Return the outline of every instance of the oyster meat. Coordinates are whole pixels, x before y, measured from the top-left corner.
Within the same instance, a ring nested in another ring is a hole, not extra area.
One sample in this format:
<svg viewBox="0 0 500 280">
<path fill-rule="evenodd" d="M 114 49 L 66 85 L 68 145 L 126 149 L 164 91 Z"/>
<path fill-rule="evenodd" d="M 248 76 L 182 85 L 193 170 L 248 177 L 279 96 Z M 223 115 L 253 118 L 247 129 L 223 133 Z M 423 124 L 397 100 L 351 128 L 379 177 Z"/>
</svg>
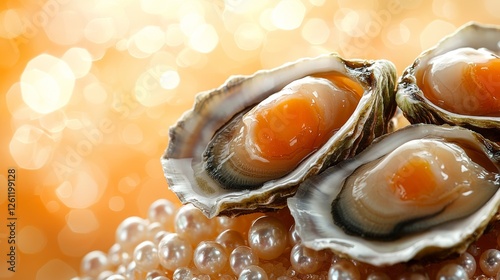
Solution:
<svg viewBox="0 0 500 280">
<path fill-rule="evenodd" d="M 210 217 L 221 214 L 234 215 L 261 210 L 282 208 L 286 206 L 286 198 L 294 194 L 299 183 L 329 166 L 354 155 L 366 147 L 375 138 L 387 132 L 389 120 L 394 114 L 396 107 L 394 96 L 396 75 L 393 64 L 384 60 L 369 61 L 341 59 L 336 53 L 296 61 L 271 70 L 260 71 L 250 76 L 231 78 L 219 88 L 198 94 L 194 108 L 184 114 L 170 130 L 170 142 L 162 158 L 163 169 L 171 190 L 176 193 L 183 203 L 192 203 Z"/>
<path fill-rule="evenodd" d="M 454 33 L 440 41 L 436 46 L 424 52 L 405 70 L 398 83 L 397 98 L 398 105 L 411 123 L 426 123 L 458 125 L 474 130 L 495 141 L 500 141 L 500 30 L 497 26 L 483 25 L 475 23 L 469 23 L 460 28 Z"/>
<path fill-rule="evenodd" d="M 317 250 L 329 248 L 338 253 L 374 265 L 388 265 L 426 256 L 445 256 L 452 253 L 465 251 L 470 243 L 476 239 L 495 215 L 500 204 L 500 164 L 499 160 L 500 146 L 475 132 L 456 126 L 421 124 L 409 126 L 376 139 L 371 146 L 351 159 L 342 162 L 303 182 L 294 197 L 288 199 L 288 205 L 296 223 L 296 229 L 304 244 Z"/>
</svg>

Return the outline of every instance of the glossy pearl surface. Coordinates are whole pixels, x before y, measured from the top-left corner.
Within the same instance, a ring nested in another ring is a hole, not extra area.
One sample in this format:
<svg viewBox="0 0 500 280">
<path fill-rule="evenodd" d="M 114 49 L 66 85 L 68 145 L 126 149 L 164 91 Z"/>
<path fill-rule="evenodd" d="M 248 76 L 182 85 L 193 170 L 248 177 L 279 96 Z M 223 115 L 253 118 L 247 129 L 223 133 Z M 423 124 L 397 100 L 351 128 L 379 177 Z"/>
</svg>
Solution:
<svg viewBox="0 0 500 280">
<path fill-rule="evenodd" d="M 193 253 L 193 250 L 190 243 L 187 240 L 175 233 L 170 233 L 163 238 L 160 242 L 158 246 L 158 255 L 160 263 L 165 269 L 172 271 L 179 267 L 188 266 L 191 261 Z"/>
<path fill-rule="evenodd" d="M 145 271 L 149 271 L 157 268 L 159 264 L 158 254 L 157 250 L 157 246 L 151 241 L 144 241 L 136 247 L 134 251 L 133 258 L 138 268 Z"/>
<path fill-rule="evenodd" d="M 465 269 L 461 266 L 457 264 L 451 263 L 444 266 L 439 270 L 437 274 L 436 279 L 441 280 L 468 280 L 469 278 Z"/>
<path fill-rule="evenodd" d="M 116 231 L 116 242 L 122 246 L 123 250 L 127 251 L 132 250 L 142 241 L 144 240 L 147 232 L 147 221 L 139 217 L 128 217 L 119 225 Z"/>
<path fill-rule="evenodd" d="M 219 244 L 213 241 L 202 241 L 197 247 L 194 252 L 194 256 L 193 260 L 195 265 L 201 273 L 210 274 L 221 272 L 227 263 L 228 257 L 224 248 Z"/>
<path fill-rule="evenodd" d="M 251 265 L 259 265 L 259 259 L 255 253 L 254 253 L 250 247 L 246 246 L 239 246 L 233 250 L 230 256 L 229 262 L 231 268 L 235 275 L 239 275 L 245 268 Z"/>
<path fill-rule="evenodd" d="M 259 258 L 266 260 L 271 260 L 280 256 L 287 246 L 287 242 L 288 231 L 280 220 L 274 217 L 268 216 L 264 216 L 255 220 L 251 226 L 248 235 L 248 245 L 255 251 Z"/>
<path fill-rule="evenodd" d="M 258 266 L 252 265 L 243 270 L 240 274 L 238 278 L 238 280 L 268 280 L 268 276 L 264 269 Z"/>
<path fill-rule="evenodd" d="M 360 280 L 361 278 L 359 270 L 355 267 L 353 263 L 347 260 L 340 260 L 336 263 L 332 264 L 332 265 L 329 270 L 328 275 L 328 279 L 331 280 Z"/>
<path fill-rule="evenodd" d="M 213 221 L 209 219 L 198 209 L 191 205 L 183 205 L 178 211 L 175 217 L 175 231 L 181 236 L 187 239 L 192 245 L 194 247 L 198 245 L 198 243 L 204 240 L 208 240 L 213 238 L 215 234 L 215 229 Z"/>
</svg>

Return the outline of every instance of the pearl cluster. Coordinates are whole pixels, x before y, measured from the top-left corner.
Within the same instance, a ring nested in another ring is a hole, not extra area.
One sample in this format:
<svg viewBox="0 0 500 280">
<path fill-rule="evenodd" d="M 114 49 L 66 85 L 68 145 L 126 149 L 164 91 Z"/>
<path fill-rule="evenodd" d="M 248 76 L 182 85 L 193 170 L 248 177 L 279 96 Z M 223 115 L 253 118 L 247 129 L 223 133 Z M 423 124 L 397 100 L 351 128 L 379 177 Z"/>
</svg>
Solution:
<svg viewBox="0 0 500 280">
<path fill-rule="evenodd" d="M 300 279 L 369 279 L 373 280 L 388 279 L 478 279 L 500 278 L 500 226 L 494 223 L 489 231 L 460 256 L 436 262 L 413 262 L 380 268 L 337 256 L 328 250 L 316 251 L 306 247 L 301 243 L 292 218 L 287 209 L 271 213 L 257 213 L 234 218 L 222 217 L 211 219 L 206 218 L 201 211 L 191 205 L 185 205 L 179 208 L 165 198 L 156 201 L 150 206 L 148 218 L 130 217 L 124 220 L 116 229 L 116 243 L 112 245 L 107 253 L 100 251 L 92 251 L 85 256 L 81 263 L 81 275 L 78 279 L 118 280 L 123 279 L 173 280 L 250 279 L 260 280 L 271 279 L 281 280 Z"/>
</svg>

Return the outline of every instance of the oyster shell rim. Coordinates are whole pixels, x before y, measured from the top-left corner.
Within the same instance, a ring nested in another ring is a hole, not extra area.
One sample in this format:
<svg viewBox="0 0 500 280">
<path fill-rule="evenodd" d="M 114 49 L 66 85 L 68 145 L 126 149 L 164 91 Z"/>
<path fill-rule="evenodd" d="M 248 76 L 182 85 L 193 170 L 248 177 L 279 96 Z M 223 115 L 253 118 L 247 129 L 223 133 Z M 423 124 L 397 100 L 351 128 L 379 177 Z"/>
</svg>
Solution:
<svg viewBox="0 0 500 280">
<path fill-rule="evenodd" d="M 331 199 L 340 192 L 341 186 L 333 189 L 331 185 L 322 189 L 312 185 L 327 175 L 326 170 L 322 173 L 308 179 L 300 185 L 294 197 L 288 198 L 288 206 L 295 221 L 295 228 L 304 245 L 315 250 L 329 249 L 339 254 L 376 266 L 385 266 L 431 255 L 446 256 L 455 252 L 460 253 L 465 251 L 470 243 L 476 239 L 494 217 L 500 205 L 500 188 L 495 194 L 479 211 L 463 220 L 452 221 L 422 233 L 418 233 L 393 241 L 383 241 L 369 240 L 347 234 L 331 220 L 314 223 L 314 218 L 321 219 L 326 216 L 331 217 L 330 211 Z M 428 135 L 437 128 L 443 131 L 445 135 L 469 134 L 470 140 L 486 143 L 482 148 L 489 157 L 498 162 L 496 158 L 489 149 L 489 145 L 495 146 L 495 152 L 500 151 L 500 146 L 485 139 L 479 134 L 470 130 L 456 126 L 425 124 L 415 124 L 377 138 L 370 147 L 375 150 L 384 139 L 396 139 L 396 145 L 410 140 L 422 138 L 419 132 Z M 368 148 L 354 158 L 344 161 L 333 167 L 340 173 L 336 178 L 340 182 L 360 165 L 355 161 L 369 152 Z M 324 236 L 326 230 L 324 224 L 335 228 L 336 237 Z M 310 207 L 305 203 L 309 200 L 315 201 Z M 379 157 L 371 155 L 368 159 L 375 159 Z M 412 133 L 400 134 L 410 129 Z M 464 229 L 463 223 L 470 225 Z M 391 147 L 382 147 L 390 151 Z M 496 163 L 496 164 L 500 171 L 500 163 Z M 380 155 L 379 150 L 375 154 Z M 362 162 L 368 162 L 365 158 Z"/>
<path fill-rule="evenodd" d="M 461 126 L 476 131 L 489 138 L 500 142 L 500 117 L 466 115 L 455 113 L 444 109 L 429 101 L 418 86 L 417 82 L 416 73 L 419 65 L 426 62 L 431 58 L 457 48 L 464 47 L 469 47 L 478 48 L 485 47 L 485 43 L 474 40 L 474 35 L 480 32 L 485 32 L 494 33 L 500 37 L 500 29 L 498 25 L 477 23 L 472 21 L 461 26 L 454 32 L 442 38 L 438 43 L 419 54 L 415 60 L 404 70 L 397 83 L 396 100 L 398 107 L 402 110 L 405 117 L 412 123 L 445 124 Z M 489 44 L 495 46 L 492 51 L 500 52 L 500 47 L 496 41 Z"/>
<path fill-rule="evenodd" d="M 180 184 L 174 183 L 176 177 L 184 177 L 188 179 L 182 182 L 196 182 L 192 172 L 172 163 L 172 157 L 180 156 L 170 146 L 183 140 L 178 138 L 180 132 L 186 129 L 186 120 L 190 121 L 191 116 L 196 113 L 196 108 L 202 107 L 203 103 L 209 101 L 211 95 L 226 94 L 231 90 L 231 86 L 242 87 L 252 79 L 278 71 L 286 71 L 292 68 L 297 68 L 299 63 L 310 63 L 315 70 L 287 79 L 291 81 L 315 73 L 320 73 L 336 71 L 360 83 L 365 91 L 359 102 L 355 112 L 335 135 L 314 154 L 322 154 L 321 158 L 332 157 L 328 160 L 341 160 L 349 157 L 356 153 L 357 149 L 364 149 L 358 145 L 372 139 L 388 130 L 389 122 L 384 120 L 384 116 L 393 116 L 396 110 L 395 95 L 396 70 L 392 62 L 385 60 L 342 59 L 336 52 L 311 58 L 303 58 L 270 70 L 260 70 L 249 76 L 233 76 L 217 89 L 203 92 L 197 95 L 195 103 L 190 111 L 185 112 L 181 118 L 170 130 L 171 141 L 161 160 L 163 170 L 169 184 L 169 188 L 177 195 L 183 204 L 191 203 L 198 207 L 208 217 L 213 217 L 219 215 L 233 216 L 258 211 L 263 211 L 282 208 L 286 206 L 286 199 L 295 193 L 299 183 L 304 180 L 304 176 L 318 173 L 323 167 L 324 161 L 320 164 L 315 161 L 305 160 L 292 172 L 298 175 L 291 181 L 285 182 L 284 178 L 290 179 L 288 175 L 282 178 L 268 182 L 261 188 L 235 192 L 236 196 L 226 196 L 225 200 L 220 197 L 203 197 L 207 194 L 200 193 L 188 183 Z M 355 147 L 351 150 L 344 150 L 338 154 L 328 147 L 337 140 L 345 147 Z M 371 114 L 376 115 L 379 121 L 370 120 Z M 278 188 L 272 189 L 267 186 L 271 184 L 278 184 Z M 375 101 L 381 104 L 377 106 L 371 106 Z M 377 135 L 372 135 L 374 131 L 379 131 Z M 232 197 L 237 197 L 235 201 L 231 201 Z M 379 112 L 371 112 L 379 108 Z M 321 68 L 317 66 L 319 60 Z M 307 173 L 300 171 L 306 169 Z M 360 120 L 364 122 L 360 126 Z M 359 137 L 353 139 L 353 135 Z M 189 161 L 189 157 L 183 161 Z M 182 188 L 190 188 L 186 191 Z M 180 127 L 181 131 L 176 131 Z"/>
</svg>

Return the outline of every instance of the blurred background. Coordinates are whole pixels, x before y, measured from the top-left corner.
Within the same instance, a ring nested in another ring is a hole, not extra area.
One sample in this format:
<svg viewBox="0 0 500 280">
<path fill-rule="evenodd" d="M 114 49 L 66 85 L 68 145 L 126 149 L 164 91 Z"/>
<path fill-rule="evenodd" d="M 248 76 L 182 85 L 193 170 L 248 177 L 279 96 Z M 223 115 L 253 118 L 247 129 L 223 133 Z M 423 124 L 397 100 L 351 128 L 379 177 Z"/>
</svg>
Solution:
<svg viewBox="0 0 500 280">
<path fill-rule="evenodd" d="M 400 73 L 423 51 L 463 24 L 472 20 L 485 23 L 500 24 L 500 2 L 495 0 L 468 1 L 436 0 L 376 0 L 370 1 L 330 0 L 204 0 L 5 0 L 0 2 L 0 238 L 0 279 L 68 279 L 79 274 L 80 261 L 87 252 L 94 250 L 107 251 L 114 242 L 116 226 L 125 218 L 131 216 L 145 217 L 149 205 L 158 198 L 166 198 L 178 204 L 178 200 L 168 189 L 159 160 L 168 142 L 168 129 L 193 102 L 196 93 L 219 86 L 231 75 L 245 75 L 301 58 L 337 51 L 346 58 L 387 59 L 393 61 Z M 16 170 L 15 194 L 16 198 L 16 273 L 8 271 L 9 244 L 7 177 L 10 167 Z"/>
</svg>

